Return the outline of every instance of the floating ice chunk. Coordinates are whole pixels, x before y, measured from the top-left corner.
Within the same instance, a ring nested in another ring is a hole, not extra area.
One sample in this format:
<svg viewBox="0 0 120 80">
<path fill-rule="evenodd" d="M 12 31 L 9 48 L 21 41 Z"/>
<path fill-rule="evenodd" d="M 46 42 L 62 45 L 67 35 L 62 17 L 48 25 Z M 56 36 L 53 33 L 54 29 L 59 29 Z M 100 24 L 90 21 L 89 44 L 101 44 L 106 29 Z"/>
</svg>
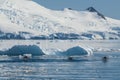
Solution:
<svg viewBox="0 0 120 80">
<path fill-rule="evenodd" d="M 43 51 L 37 46 L 35 45 L 16 45 L 11 48 L 5 51 L 0 51 L 0 54 L 4 55 L 13 56 L 17 56 L 27 54 L 31 54 L 33 56 L 37 56 L 44 55 Z"/>
<path fill-rule="evenodd" d="M 64 51 L 58 54 L 68 56 L 74 56 L 87 55 L 88 56 L 93 54 L 93 53 L 92 49 L 79 46 L 75 46 L 75 47 L 70 48 L 65 51 Z"/>
<path fill-rule="evenodd" d="M 56 55 L 62 52 L 62 50 L 61 49 L 53 48 L 49 48 L 51 49 L 46 49 L 45 52 L 46 55 Z"/>
</svg>

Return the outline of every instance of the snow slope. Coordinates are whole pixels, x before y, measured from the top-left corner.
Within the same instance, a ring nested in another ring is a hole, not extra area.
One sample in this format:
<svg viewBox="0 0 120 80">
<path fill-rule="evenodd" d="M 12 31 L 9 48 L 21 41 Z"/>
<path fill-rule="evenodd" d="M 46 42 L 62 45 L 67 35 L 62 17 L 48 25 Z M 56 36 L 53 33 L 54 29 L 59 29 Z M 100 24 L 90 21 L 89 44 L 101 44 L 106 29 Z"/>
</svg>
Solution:
<svg viewBox="0 0 120 80">
<path fill-rule="evenodd" d="M 71 39 L 120 39 L 120 20 L 116 20 L 111 18 L 106 17 L 100 13 L 92 7 L 90 7 L 86 10 L 85 11 L 81 11 L 71 10 L 70 8 L 66 8 L 62 11 L 57 11 L 48 9 L 36 3 L 31 0 L 0 0 L 0 39 L 47 39 Z"/>
</svg>

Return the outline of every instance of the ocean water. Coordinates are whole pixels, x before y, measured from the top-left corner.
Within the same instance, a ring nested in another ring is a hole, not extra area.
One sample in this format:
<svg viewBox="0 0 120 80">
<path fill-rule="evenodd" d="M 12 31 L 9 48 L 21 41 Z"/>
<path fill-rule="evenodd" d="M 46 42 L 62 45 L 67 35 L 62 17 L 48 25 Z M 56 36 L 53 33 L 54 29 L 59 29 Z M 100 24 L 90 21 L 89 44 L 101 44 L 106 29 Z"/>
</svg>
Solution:
<svg viewBox="0 0 120 80">
<path fill-rule="evenodd" d="M 0 80 L 119 80 L 120 78 L 120 53 L 119 49 L 120 49 L 119 41 L 92 41 L 93 42 L 90 41 L 73 41 L 73 43 L 78 43 L 78 42 L 83 44 L 86 43 L 90 43 L 89 47 L 90 46 L 94 47 L 93 48 L 97 47 L 96 49 L 100 49 L 101 50 L 96 50 L 92 56 L 84 57 L 79 57 L 72 59 L 74 60 L 69 60 L 65 57 L 53 56 L 45 56 L 41 59 L 34 61 L 17 61 L 17 59 L 15 59 L 12 61 L 6 60 L 8 61 L 0 61 Z M 1 43 L 0 44 L 11 43 L 10 41 L 4 41 Z M 103 58 L 105 55 L 107 58 L 105 61 Z M 20 45 L 22 42 L 22 41 L 18 41 Z M 56 45 L 59 46 L 59 42 L 58 41 Z M 38 44 L 38 41 L 34 41 L 34 42 Z M 25 43 L 24 41 L 23 43 Z M 93 43 L 95 44 L 91 44 Z M 107 50 L 104 50 L 105 49 Z M 108 50 L 109 49 L 111 50 Z"/>
</svg>

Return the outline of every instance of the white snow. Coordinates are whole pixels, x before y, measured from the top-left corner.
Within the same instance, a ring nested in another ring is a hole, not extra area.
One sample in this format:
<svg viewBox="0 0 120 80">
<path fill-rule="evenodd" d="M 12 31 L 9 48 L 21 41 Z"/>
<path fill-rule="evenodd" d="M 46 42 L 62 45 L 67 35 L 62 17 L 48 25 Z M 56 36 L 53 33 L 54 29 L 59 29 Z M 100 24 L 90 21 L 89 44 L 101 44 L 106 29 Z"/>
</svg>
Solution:
<svg viewBox="0 0 120 80">
<path fill-rule="evenodd" d="M 66 8 L 62 11 L 57 11 L 48 9 L 36 3 L 31 0 L 0 0 L 0 29 L 2 32 L 9 33 L 9 32 L 13 33 L 26 32 L 32 33 L 32 35 L 28 35 L 27 37 L 43 35 L 47 35 L 57 33 L 68 33 L 83 34 L 81 33 L 93 34 L 93 37 L 84 36 L 80 36 L 85 39 L 87 38 L 96 39 L 104 39 L 115 38 L 119 39 L 120 38 L 119 33 L 119 31 L 112 28 L 120 28 L 120 20 L 117 20 L 106 17 L 106 20 L 103 19 L 94 12 L 82 11 L 70 10 Z M 105 36 L 103 34 L 107 34 L 109 35 L 110 33 L 114 35 L 110 35 L 108 38 Z M 116 36 L 117 37 L 112 37 L 112 36 Z M 101 34 L 99 32 L 103 33 Z"/>
<path fill-rule="evenodd" d="M 5 33 L 14 33 L 23 32 L 21 31 L 25 32 L 29 32 L 33 33 L 34 32 L 35 34 L 35 31 L 28 29 L 26 29 L 15 24 L 11 23 L 8 19 L 4 14 L 0 14 L 0 19 L 2 19 L 0 22 L 0 30 L 4 32 Z"/>
</svg>

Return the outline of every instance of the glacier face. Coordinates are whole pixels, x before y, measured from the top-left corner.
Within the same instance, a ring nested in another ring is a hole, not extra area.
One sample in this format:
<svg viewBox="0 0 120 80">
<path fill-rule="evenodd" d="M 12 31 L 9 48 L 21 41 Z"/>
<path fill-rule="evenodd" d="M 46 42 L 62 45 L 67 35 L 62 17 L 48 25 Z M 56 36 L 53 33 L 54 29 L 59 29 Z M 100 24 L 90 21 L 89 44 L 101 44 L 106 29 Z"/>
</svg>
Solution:
<svg viewBox="0 0 120 80">
<path fill-rule="evenodd" d="M 78 11 L 69 9 L 71 8 L 66 8 L 62 11 L 57 11 L 48 9 L 36 3 L 31 0 L 0 0 L 0 5 L 1 3 L 0 10 L 0 39 L 47 39 L 45 38 L 50 39 L 120 39 L 120 20 L 116 20 L 111 18 L 106 17 L 100 13 L 92 7 L 91 7 L 84 11 Z"/>
</svg>

